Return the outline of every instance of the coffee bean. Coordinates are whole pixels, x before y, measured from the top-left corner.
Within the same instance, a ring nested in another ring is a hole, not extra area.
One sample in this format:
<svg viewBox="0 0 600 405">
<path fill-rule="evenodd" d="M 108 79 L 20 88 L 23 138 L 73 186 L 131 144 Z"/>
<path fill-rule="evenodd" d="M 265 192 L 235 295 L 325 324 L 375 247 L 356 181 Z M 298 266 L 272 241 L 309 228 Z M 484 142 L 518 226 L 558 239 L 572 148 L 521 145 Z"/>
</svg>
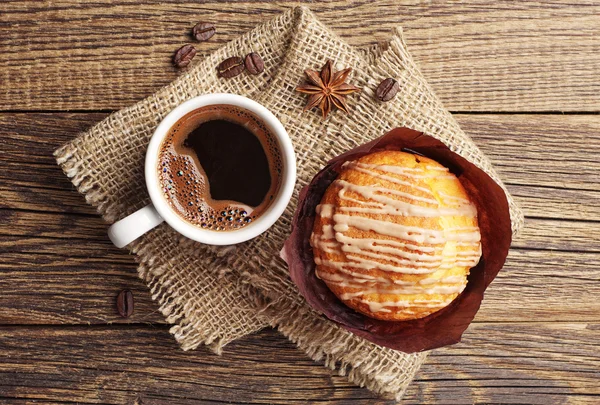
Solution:
<svg viewBox="0 0 600 405">
<path fill-rule="evenodd" d="M 386 102 L 392 99 L 398 92 L 400 87 L 398 82 L 391 78 L 387 78 L 380 83 L 376 90 L 376 98 L 382 102 Z"/>
<path fill-rule="evenodd" d="M 264 70 L 264 63 L 260 55 L 254 52 L 252 52 L 246 55 L 244 63 L 246 68 L 250 74 L 256 75 L 262 73 Z"/>
<path fill-rule="evenodd" d="M 125 318 L 130 316 L 133 314 L 134 308 L 133 293 L 129 290 L 122 290 L 117 297 L 116 305 L 119 315 Z"/>
<path fill-rule="evenodd" d="M 214 35 L 216 31 L 214 24 L 206 22 L 200 22 L 193 27 L 192 34 L 194 38 L 198 41 L 206 41 L 210 39 Z"/>
<path fill-rule="evenodd" d="M 219 77 L 230 78 L 234 77 L 242 73 L 245 69 L 244 62 L 240 57 L 234 56 L 236 57 L 231 57 L 225 60 L 218 65 L 217 69 Z"/>
<path fill-rule="evenodd" d="M 186 67 L 191 61 L 197 53 L 195 48 L 191 44 L 186 44 L 177 50 L 173 58 L 173 62 L 175 66 L 179 68 Z"/>
</svg>

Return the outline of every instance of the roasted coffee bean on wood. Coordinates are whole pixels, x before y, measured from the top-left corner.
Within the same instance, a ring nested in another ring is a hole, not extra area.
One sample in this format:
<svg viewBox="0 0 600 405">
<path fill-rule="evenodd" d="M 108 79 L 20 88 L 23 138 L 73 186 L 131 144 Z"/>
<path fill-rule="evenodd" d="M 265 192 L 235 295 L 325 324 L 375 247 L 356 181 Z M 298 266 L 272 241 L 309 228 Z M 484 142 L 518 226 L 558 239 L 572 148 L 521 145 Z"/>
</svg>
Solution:
<svg viewBox="0 0 600 405">
<path fill-rule="evenodd" d="M 230 78 L 234 77 L 242 73 L 245 70 L 244 61 L 241 57 L 234 56 L 236 57 L 231 57 L 225 60 L 218 65 L 217 69 L 219 77 Z"/>
<path fill-rule="evenodd" d="M 376 98 L 382 102 L 386 102 L 392 99 L 398 92 L 400 87 L 398 82 L 391 78 L 387 78 L 380 83 L 376 90 Z"/>
<path fill-rule="evenodd" d="M 129 290 L 123 290 L 118 294 L 116 304 L 119 315 L 125 318 L 130 316 L 133 314 L 134 308 L 133 293 Z"/>
<path fill-rule="evenodd" d="M 174 65 L 180 68 L 188 66 L 191 61 L 195 56 L 197 52 L 195 48 L 191 44 L 186 44 L 176 51 L 175 56 L 174 54 L 173 61 Z"/>
<path fill-rule="evenodd" d="M 250 74 L 256 75 L 262 73 L 264 70 L 264 63 L 261 57 L 258 53 L 252 52 L 246 55 L 244 63 L 246 68 Z"/>
<path fill-rule="evenodd" d="M 214 35 L 216 31 L 214 24 L 206 22 L 200 22 L 193 27 L 192 33 L 194 38 L 198 41 L 206 41 L 210 39 Z"/>
</svg>

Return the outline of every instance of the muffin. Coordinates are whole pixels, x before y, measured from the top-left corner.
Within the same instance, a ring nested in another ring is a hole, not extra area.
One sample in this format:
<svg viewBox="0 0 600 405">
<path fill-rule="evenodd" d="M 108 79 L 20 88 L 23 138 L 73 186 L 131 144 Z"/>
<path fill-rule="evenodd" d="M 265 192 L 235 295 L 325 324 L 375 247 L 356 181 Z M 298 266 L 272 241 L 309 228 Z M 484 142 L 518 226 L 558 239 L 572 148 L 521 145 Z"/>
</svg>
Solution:
<svg viewBox="0 0 600 405">
<path fill-rule="evenodd" d="M 345 163 L 338 177 L 327 189 L 318 206 L 310 240 L 316 266 L 316 274 L 341 301 L 351 308 L 371 318 L 396 321 L 423 318 L 447 306 L 466 288 L 469 270 L 478 264 L 481 254 L 480 234 L 476 208 L 458 179 L 449 170 L 432 159 L 398 151 L 380 151 Z"/>
</svg>

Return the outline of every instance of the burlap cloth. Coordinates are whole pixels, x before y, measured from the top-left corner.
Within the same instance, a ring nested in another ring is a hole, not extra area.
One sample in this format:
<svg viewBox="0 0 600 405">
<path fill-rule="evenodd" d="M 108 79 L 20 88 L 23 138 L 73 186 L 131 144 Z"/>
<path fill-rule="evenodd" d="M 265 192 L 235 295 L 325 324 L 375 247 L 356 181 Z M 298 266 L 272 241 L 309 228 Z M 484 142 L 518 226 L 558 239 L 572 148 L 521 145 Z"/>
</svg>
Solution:
<svg viewBox="0 0 600 405">
<path fill-rule="evenodd" d="M 169 111 L 187 99 L 206 93 L 224 92 L 240 94 L 252 98 L 270 109 L 282 122 L 294 143 L 297 159 L 298 179 L 295 194 L 282 218 L 266 233 L 247 243 L 229 247 L 212 247 L 193 242 L 181 236 L 164 223 L 128 246 L 137 256 L 140 277 L 147 283 L 166 320 L 173 325 L 170 331 L 185 351 L 205 343 L 218 354 L 227 343 L 269 325 L 275 327 L 315 360 L 321 360 L 354 382 L 380 394 L 400 398 L 427 355 L 423 353 L 407 354 L 379 347 L 347 332 L 322 317 L 307 306 L 290 279 L 285 264 L 278 255 L 289 230 L 299 191 L 331 157 L 378 137 L 394 127 L 406 126 L 438 138 L 456 152 L 481 168 L 501 184 L 489 161 L 443 107 L 423 77 L 407 50 L 400 28 L 396 29 L 387 45 L 364 50 L 353 48 L 319 22 L 307 8 L 299 7 L 285 13 L 238 38 L 202 60 L 172 83 L 141 102 L 115 113 L 55 152 L 58 163 L 87 201 L 97 208 L 107 222 L 113 223 L 150 203 L 144 180 L 144 158 L 147 144 L 156 126 Z M 349 82 L 363 88 L 361 94 L 349 97 L 350 116 L 336 111 L 324 123 L 317 111 L 303 112 L 305 97 L 293 89 L 304 80 L 304 68 L 320 69 L 327 59 L 334 60 L 337 68 L 353 67 Z M 227 57 L 246 54 L 252 50 L 264 57 L 265 73 L 257 76 L 243 74 L 229 80 L 217 78 L 215 66 Z M 380 81 L 387 77 L 397 78 L 402 92 L 391 102 L 379 104 L 372 94 Z M 522 224 L 522 214 L 509 194 L 513 231 L 517 232 Z"/>
</svg>

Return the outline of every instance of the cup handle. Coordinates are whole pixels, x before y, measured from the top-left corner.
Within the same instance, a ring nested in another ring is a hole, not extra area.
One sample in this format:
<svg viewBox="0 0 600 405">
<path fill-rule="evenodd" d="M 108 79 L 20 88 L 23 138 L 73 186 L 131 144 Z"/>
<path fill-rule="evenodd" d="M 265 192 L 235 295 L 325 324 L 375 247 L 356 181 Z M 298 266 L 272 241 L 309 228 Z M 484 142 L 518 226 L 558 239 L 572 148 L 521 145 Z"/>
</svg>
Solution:
<svg viewBox="0 0 600 405">
<path fill-rule="evenodd" d="M 108 235 L 110 239 L 116 247 L 121 248 L 132 242 L 164 221 L 164 220 L 158 213 L 152 204 L 150 204 L 143 208 L 116 222 L 108 229 Z"/>
</svg>

